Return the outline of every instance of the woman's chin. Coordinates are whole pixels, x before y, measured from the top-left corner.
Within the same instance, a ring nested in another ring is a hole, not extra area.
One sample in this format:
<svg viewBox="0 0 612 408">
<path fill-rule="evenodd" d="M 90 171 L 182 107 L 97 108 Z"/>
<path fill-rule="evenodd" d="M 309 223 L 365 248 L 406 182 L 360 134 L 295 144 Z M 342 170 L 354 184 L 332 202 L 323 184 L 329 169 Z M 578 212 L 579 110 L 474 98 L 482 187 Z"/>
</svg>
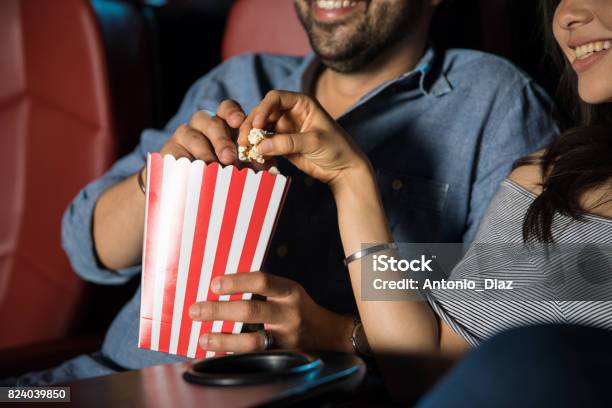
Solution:
<svg viewBox="0 0 612 408">
<path fill-rule="evenodd" d="M 612 102 L 612 83 L 610 87 L 595 86 L 595 84 L 583 85 L 585 84 L 580 84 L 578 89 L 579 95 L 582 101 L 589 104 L 594 105 Z"/>
</svg>

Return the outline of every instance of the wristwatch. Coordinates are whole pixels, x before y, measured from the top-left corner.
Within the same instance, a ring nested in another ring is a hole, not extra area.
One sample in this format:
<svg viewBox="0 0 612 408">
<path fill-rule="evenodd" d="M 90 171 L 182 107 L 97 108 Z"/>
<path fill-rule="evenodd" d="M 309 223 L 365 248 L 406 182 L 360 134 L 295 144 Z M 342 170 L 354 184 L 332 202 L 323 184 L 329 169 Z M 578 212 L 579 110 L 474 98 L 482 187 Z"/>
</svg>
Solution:
<svg viewBox="0 0 612 408">
<path fill-rule="evenodd" d="M 352 347 L 356 354 L 365 357 L 371 357 L 372 355 L 371 351 L 365 332 L 363 325 L 360 319 L 353 316 L 354 324 L 350 339 Z"/>
</svg>

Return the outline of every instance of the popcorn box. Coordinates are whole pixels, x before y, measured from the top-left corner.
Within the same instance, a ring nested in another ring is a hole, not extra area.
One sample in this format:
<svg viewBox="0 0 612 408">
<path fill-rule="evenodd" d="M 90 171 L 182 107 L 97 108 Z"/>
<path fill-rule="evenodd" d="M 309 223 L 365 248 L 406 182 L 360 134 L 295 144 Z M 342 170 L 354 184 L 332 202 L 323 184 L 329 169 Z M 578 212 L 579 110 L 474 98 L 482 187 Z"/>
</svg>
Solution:
<svg viewBox="0 0 612 408">
<path fill-rule="evenodd" d="M 147 170 L 145 227 L 143 248 L 142 291 L 140 318 L 139 347 L 189 357 L 202 358 L 214 356 L 214 352 L 204 351 L 198 344 L 199 336 L 211 332 L 240 333 L 243 323 L 227 321 L 201 322 L 193 321 L 188 314 L 189 307 L 197 301 L 225 301 L 251 298 L 251 293 L 221 297 L 209 290 L 210 280 L 220 275 L 259 270 L 261 266 L 290 182 L 288 178 L 265 171 L 255 172 L 250 169 L 239 170 L 234 166 L 223 167 L 217 163 L 207 165 L 202 161 L 192 162 L 185 158 L 176 160 L 173 156 L 156 154 L 148 155 Z"/>
</svg>

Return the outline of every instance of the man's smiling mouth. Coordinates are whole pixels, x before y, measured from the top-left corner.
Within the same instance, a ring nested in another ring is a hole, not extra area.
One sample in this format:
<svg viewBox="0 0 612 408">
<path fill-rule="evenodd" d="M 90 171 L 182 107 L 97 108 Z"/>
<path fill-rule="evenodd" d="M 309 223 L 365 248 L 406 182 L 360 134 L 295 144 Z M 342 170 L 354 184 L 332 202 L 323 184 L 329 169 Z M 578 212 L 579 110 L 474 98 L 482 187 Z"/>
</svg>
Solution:
<svg viewBox="0 0 612 408">
<path fill-rule="evenodd" d="M 363 12 L 367 9 L 368 1 L 366 0 L 316 0 L 311 3 L 313 7 L 314 15 L 317 21 L 324 22 L 334 22 L 341 21 L 351 15 L 360 11 Z"/>
</svg>

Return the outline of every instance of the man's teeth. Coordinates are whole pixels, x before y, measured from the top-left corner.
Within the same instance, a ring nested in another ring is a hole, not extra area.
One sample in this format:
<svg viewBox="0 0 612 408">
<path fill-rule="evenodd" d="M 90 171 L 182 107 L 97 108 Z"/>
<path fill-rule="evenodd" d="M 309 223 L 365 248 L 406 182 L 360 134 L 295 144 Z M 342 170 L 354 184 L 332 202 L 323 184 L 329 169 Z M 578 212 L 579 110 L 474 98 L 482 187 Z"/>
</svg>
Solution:
<svg viewBox="0 0 612 408">
<path fill-rule="evenodd" d="M 577 59 L 581 60 L 587 58 L 593 54 L 593 53 L 601 51 L 610 49 L 612 46 L 612 41 L 607 40 L 605 41 L 598 41 L 576 47 L 574 50 Z"/>
<path fill-rule="evenodd" d="M 353 7 L 357 5 L 357 1 L 349 0 L 317 0 L 316 3 L 318 8 L 325 9 L 336 9 Z"/>
</svg>

